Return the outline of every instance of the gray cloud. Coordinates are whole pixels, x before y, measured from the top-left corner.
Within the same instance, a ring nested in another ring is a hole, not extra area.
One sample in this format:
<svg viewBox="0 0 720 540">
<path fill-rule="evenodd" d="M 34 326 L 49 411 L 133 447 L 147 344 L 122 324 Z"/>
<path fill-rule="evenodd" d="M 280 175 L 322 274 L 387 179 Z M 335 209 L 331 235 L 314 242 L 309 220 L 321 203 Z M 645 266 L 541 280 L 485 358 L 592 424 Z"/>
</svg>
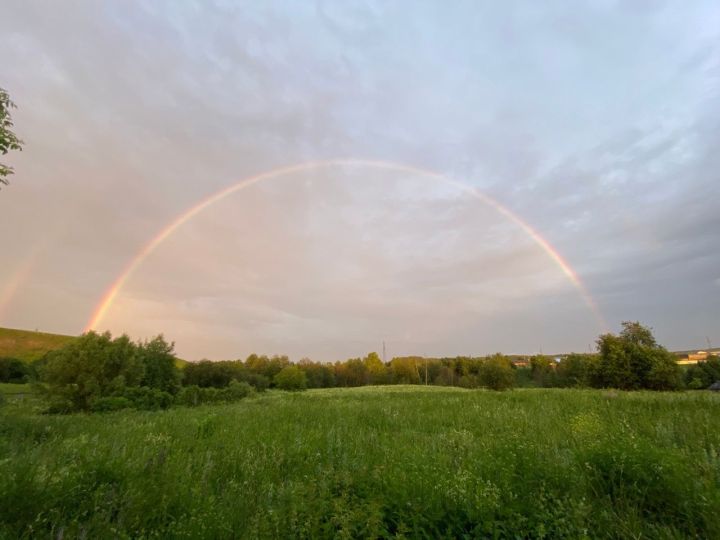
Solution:
<svg viewBox="0 0 720 540">
<path fill-rule="evenodd" d="M 719 343 L 718 145 L 720 141 L 719 59 L 720 13 L 712 2 L 617 5 L 600 1 L 569 10 L 564 2 L 540 6 L 463 3 L 272 3 L 238 6 L 233 3 L 53 3 L 31 1 L 6 5 L 0 25 L 0 44 L 6 53 L 1 81 L 18 105 L 16 129 L 27 142 L 25 151 L 10 158 L 18 173 L 0 195 L 0 301 L 0 325 L 78 333 L 100 296 L 137 251 L 169 221 L 203 197 L 252 174 L 303 160 L 348 157 L 391 160 L 434 169 L 486 191 L 524 218 L 559 249 L 584 280 L 611 325 L 636 317 L 655 326 L 660 341 L 677 348 L 694 347 L 706 334 Z M 349 168 L 274 180 L 236 194 L 185 226 L 148 260 L 127 285 L 106 320 L 111 329 L 142 336 L 163 330 L 187 357 L 234 357 L 256 350 L 330 359 L 365 352 L 387 339 L 395 353 L 441 354 L 584 349 L 599 331 L 592 315 L 549 257 L 497 213 L 443 185 L 381 171 Z"/>
</svg>

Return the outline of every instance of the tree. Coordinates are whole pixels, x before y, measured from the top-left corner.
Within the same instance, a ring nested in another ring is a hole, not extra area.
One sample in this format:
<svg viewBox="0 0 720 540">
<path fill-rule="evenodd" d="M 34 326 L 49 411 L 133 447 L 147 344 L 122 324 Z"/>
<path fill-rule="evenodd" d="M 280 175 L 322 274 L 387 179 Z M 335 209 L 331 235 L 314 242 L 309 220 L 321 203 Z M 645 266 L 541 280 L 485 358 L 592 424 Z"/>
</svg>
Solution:
<svg viewBox="0 0 720 540">
<path fill-rule="evenodd" d="M 175 364 L 174 347 L 174 343 L 167 343 L 162 335 L 159 335 L 152 340 L 139 344 L 138 349 L 139 360 L 144 364 L 144 374 L 140 385 L 159 389 L 172 394 L 176 394 L 180 387 L 180 383 L 181 373 Z"/>
<path fill-rule="evenodd" d="M 275 375 L 273 381 L 276 387 L 285 390 L 294 391 L 307 389 L 307 378 L 305 372 L 295 365 L 288 365 Z"/>
<path fill-rule="evenodd" d="M 694 365 L 689 366 L 685 376 L 686 382 L 690 388 L 696 389 L 707 388 L 716 381 L 720 381 L 720 357 L 716 356 L 709 356 L 706 360 Z"/>
<path fill-rule="evenodd" d="M 619 335 L 605 334 L 599 337 L 597 343 L 600 358 L 592 377 L 594 386 L 618 388 L 628 390 L 642 389 L 667 390 L 677 389 L 681 382 L 680 371 L 672 354 L 663 347 L 658 345 L 649 328 L 645 327 L 638 322 L 624 321 Z"/>
<path fill-rule="evenodd" d="M 555 368 L 554 361 L 550 358 L 541 354 L 530 357 L 531 374 L 533 379 L 537 385 L 542 387 L 555 386 Z"/>
<path fill-rule="evenodd" d="M 29 366 L 18 359 L 3 357 L 0 360 L 0 382 L 7 383 L 23 383 L 28 382 L 31 372 Z"/>
<path fill-rule="evenodd" d="M 393 382 L 396 384 L 420 384 L 420 377 L 418 367 L 419 357 L 397 357 L 392 359 L 390 366 Z"/>
<path fill-rule="evenodd" d="M 41 371 L 41 379 L 49 385 L 51 396 L 55 398 L 58 410 L 89 410 L 97 399 L 124 391 L 127 386 L 138 386 L 143 377 L 145 368 L 137 353 L 137 346 L 125 335 L 113 340 L 110 333 L 98 334 L 91 331 L 72 341 L 62 348 L 50 353 L 47 360 Z"/>
<path fill-rule="evenodd" d="M 589 385 L 593 361 L 593 357 L 587 354 L 571 353 L 560 361 L 556 368 L 556 381 L 559 386 L 566 387 L 581 387 Z"/>
<path fill-rule="evenodd" d="M 371 352 L 364 359 L 364 363 L 368 373 L 369 384 L 385 384 L 387 381 L 387 371 L 386 367 L 376 352 Z"/>
<path fill-rule="evenodd" d="M 10 99 L 6 90 L 0 88 L 0 151 L 3 155 L 7 154 L 9 150 L 22 150 L 23 141 L 17 138 L 11 129 L 14 125 L 9 110 L 16 107 Z M 8 184 L 7 177 L 14 172 L 12 167 L 0 163 L 0 184 Z"/>
<path fill-rule="evenodd" d="M 299 361 L 298 366 L 305 372 L 309 388 L 327 388 L 335 386 L 335 372 L 334 367 L 330 364 L 325 364 L 318 362 L 314 362 L 308 358 L 304 358 Z"/>
<path fill-rule="evenodd" d="M 515 376 L 511 362 L 507 357 L 499 353 L 496 353 L 485 360 L 482 364 L 480 370 L 480 379 L 483 385 L 493 390 L 504 390 L 512 388 L 515 382 Z"/>
<path fill-rule="evenodd" d="M 368 370 L 362 359 L 358 358 L 354 358 L 341 362 L 335 363 L 335 378 L 337 386 L 352 387 L 363 386 L 369 383 L 369 377 Z"/>
</svg>

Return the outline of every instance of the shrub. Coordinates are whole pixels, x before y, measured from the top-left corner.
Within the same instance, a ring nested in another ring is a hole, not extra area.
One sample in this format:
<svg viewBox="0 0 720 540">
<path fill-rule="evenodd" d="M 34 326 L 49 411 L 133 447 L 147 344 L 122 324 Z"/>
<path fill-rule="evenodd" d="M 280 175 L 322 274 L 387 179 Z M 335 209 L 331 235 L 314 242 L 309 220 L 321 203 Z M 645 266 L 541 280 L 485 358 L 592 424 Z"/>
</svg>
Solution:
<svg viewBox="0 0 720 540">
<path fill-rule="evenodd" d="M 485 386 L 493 390 L 504 390 L 512 388 L 515 382 L 515 375 L 510 360 L 506 357 L 498 353 L 490 357 L 483 362 L 480 373 L 481 382 Z"/>
<path fill-rule="evenodd" d="M 9 383 L 23 383 L 28 382 L 31 372 L 30 367 L 17 358 L 12 358 L 4 357 L 0 359 L 0 382 Z"/>
<path fill-rule="evenodd" d="M 104 412 L 115 411 L 124 409 L 133 408 L 134 404 L 132 401 L 124 397 L 118 396 L 111 397 L 103 397 L 96 400 L 92 403 L 91 410 L 94 412 Z"/>
<path fill-rule="evenodd" d="M 225 401 L 236 401 L 250 396 L 255 394 L 255 389 L 251 385 L 246 382 L 239 382 L 235 380 L 230 382 L 228 387 L 222 391 Z"/>
<path fill-rule="evenodd" d="M 283 390 L 294 391 L 305 390 L 307 387 L 307 378 L 305 372 L 295 365 L 284 367 L 274 378 L 275 386 Z"/>
<path fill-rule="evenodd" d="M 629 390 L 643 389 L 670 390 L 679 388 L 681 381 L 680 369 L 669 352 L 663 347 L 658 345 L 649 328 L 644 327 L 638 322 L 626 321 L 622 323 L 623 329 L 619 335 L 605 334 L 599 337 L 597 343 L 600 356 L 599 361 L 594 367 L 592 377 L 594 386 L 605 387 L 612 387 Z"/>
<path fill-rule="evenodd" d="M 265 376 L 260 374 L 250 373 L 245 374 L 245 380 L 257 390 L 257 391 L 262 392 L 266 390 L 270 385 L 270 380 Z"/>
<path fill-rule="evenodd" d="M 196 406 L 201 403 L 200 388 L 196 385 L 190 385 L 182 388 L 176 397 L 176 403 L 181 405 L 192 406 Z"/>
<path fill-rule="evenodd" d="M 171 406 L 173 402 L 173 396 L 169 393 L 155 388 L 143 387 L 129 387 L 125 389 L 120 397 L 128 399 L 132 404 L 134 408 L 145 410 L 152 410 L 165 409 Z"/>
</svg>

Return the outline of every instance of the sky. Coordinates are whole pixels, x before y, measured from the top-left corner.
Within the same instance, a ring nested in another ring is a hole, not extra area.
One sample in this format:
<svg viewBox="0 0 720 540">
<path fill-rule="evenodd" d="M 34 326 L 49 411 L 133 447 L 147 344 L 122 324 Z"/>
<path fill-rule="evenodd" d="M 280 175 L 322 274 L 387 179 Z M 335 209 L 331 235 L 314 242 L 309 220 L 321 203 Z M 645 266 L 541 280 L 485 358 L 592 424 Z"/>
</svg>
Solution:
<svg viewBox="0 0 720 540">
<path fill-rule="evenodd" d="M 618 331 L 622 320 L 637 320 L 652 327 L 659 342 L 674 350 L 720 345 L 720 9 L 716 2 L 546 2 L 152 2 L 54 1 L 0 2 L 0 81 L 18 107 L 11 113 L 25 150 L 1 158 L 17 171 L 0 193 L 0 326 L 72 334 L 84 331 L 112 286 L 134 260 L 136 265 L 95 327 L 142 340 L 163 332 L 183 359 L 235 359 L 254 352 L 333 361 L 387 348 L 387 357 L 416 354 L 435 356 L 588 351 L 602 331 Z M 257 175 L 310 161 L 322 163 L 288 174 L 269 174 L 194 213 L 138 262 L 138 253 L 179 217 L 212 195 Z"/>
</svg>

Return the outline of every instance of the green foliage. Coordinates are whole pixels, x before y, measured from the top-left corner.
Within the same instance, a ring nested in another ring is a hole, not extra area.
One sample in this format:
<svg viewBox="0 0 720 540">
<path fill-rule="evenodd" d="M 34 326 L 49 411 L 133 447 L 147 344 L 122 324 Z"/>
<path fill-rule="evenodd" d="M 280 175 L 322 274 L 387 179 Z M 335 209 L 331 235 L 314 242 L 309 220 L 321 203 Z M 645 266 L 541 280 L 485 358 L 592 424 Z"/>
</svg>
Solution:
<svg viewBox="0 0 720 540">
<path fill-rule="evenodd" d="M 102 397 L 93 401 L 91 408 L 92 412 L 105 412 L 116 411 L 135 407 L 135 403 L 126 397 L 118 396 L 110 396 L 108 397 Z"/>
<path fill-rule="evenodd" d="M 367 385 L 369 382 L 369 374 L 368 369 L 362 359 L 358 358 L 349 359 L 344 362 L 339 362 L 335 364 L 335 378 L 337 386 L 346 387 L 354 387 Z"/>
<path fill-rule="evenodd" d="M 395 384 L 419 384 L 421 380 L 419 370 L 418 361 L 418 357 L 395 357 L 390 363 L 390 370 L 392 374 L 392 379 Z"/>
<path fill-rule="evenodd" d="M 173 401 L 172 394 L 178 392 L 180 375 L 175 365 L 172 347 L 160 336 L 148 342 L 135 344 L 125 335 L 112 339 L 110 333 L 100 334 L 89 332 L 48 354 L 40 370 L 41 379 L 47 386 L 51 402 L 50 410 L 54 412 L 67 412 L 96 409 L 95 402 L 103 398 L 120 397 L 127 399 L 138 409 L 166 409 Z M 103 411 L 109 405 L 103 401 L 100 406 Z"/>
<path fill-rule="evenodd" d="M 555 377 L 556 385 L 562 387 L 574 387 L 574 388 L 590 386 L 593 371 L 596 360 L 595 355 L 572 353 L 561 360 L 556 367 L 555 372 Z"/>
<path fill-rule="evenodd" d="M 27 383 L 30 379 L 32 374 L 32 370 L 30 366 L 16 358 L 0 357 L 0 382 L 7 383 L 16 383 L 20 384 Z"/>
<path fill-rule="evenodd" d="M 328 388 L 336 386 L 335 368 L 331 365 L 311 361 L 310 359 L 304 358 L 298 363 L 298 367 L 306 373 L 308 388 Z"/>
<path fill-rule="evenodd" d="M 188 385 L 196 385 L 200 387 L 208 387 L 223 388 L 228 386 L 232 380 L 244 380 L 246 376 L 247 371 L 242 361 L 219 361 L 215 362 L 207 360 L 203 360 L 198 362 L 190 362 L 184 368 L 183 384 Z"/>
<path fill-rule="evenodd" d="M 305 390 L 307 387 L 307 378 L 305 372 L 297 366 L 293 365 L 290 365 L 283 368 L 274 378 L 273 382 L 276 387 L 283 390 L 294 391 Z"/>
<path fill-rule="evenodd" d="M 176 398 L 176 403 L 180 405 L 191 406 L 197 406 L 201 404 L 201 388 L 196 385 L 188 385 L 190 386 L 185 386 L 181 389 Z"/>
<path fill-rule="evenodd" d="M 245 360 L 245 367 L 255 373 L 266 377 L 268 380 L 273 381 L 275 376 L 285 367 L 291 364 L 287 356 L 280 356 L 276 355 L 272 357 L 260 356 L 253 354 Z"/>
<path fill-rule="evenodd" d="M 720 434 L 712 422 L 720 415 L 720 395 L 705 393 L 618 392 L 611 399 L 607 391 L 535 389 L 498 393 L 439 387 L 386 386 L 369 388 L 314 390 L 297 394 L 267 393 L 252 400 L 157 412 L 128 410 L 94 415 L 51 416 L 26 413 L 11 404 L 0 409 L 0 538 L 391 538 L 720 538 L 720 485 L 718 481 Z"/>
<path fill-rule="evenodd" d="M 681 382 L 680 371 L 672 354 L 657 344 L 650 330 L 635 322 L 622 322 L 623 329 L 618 336 L 611 334 L 601 335 L 598 339 L 599 361 L 594 370 L 592 377 L 593 386 L 635 390 L 644 388 L 658 390 L 668 390 L 679 389 Z"/>
<path fill-rule="evenodd" d="M 720 357 L 716 356 L 711 356 L 706 360 L 694 365 L 690 365 L 685 373 L 685 380 L 688 386 L 693 389 L 703 389 L 707 388 L 715 382 L 720 380 Z"/>
<path fill-rule="evenodd" d="M 125 334 L 113 340 L 109 332 L 102 334 L 89 332 L 59 350 L 51 352 L 41 372 L 42 381 L 48 384 L 50 393 L 59 408 L 69 410 L 90 410 L 93 400 L 121 392 L 125 387 L 138 385 L 142 379 L 144 371 L 143 363 L 139 359 L 135 346 Z"/>
<path fill-rule="evenodd" d="M 370 352 L 363 360 L 363 362 L 367 371 L 367 378 L 368 384 L 386 384 L 389 382 L 388 371 L 386 367 L 376 352 Z"/>
<path fill-rule="evenodd" d="M 128 400 L 135 408 L 143 410 L 154 410 L 165 409 L 171 406 L 174 400 L 173 395 L 159 388 L 152 388 L 144 386 L 125 387 L 119 395 Z"/>
<path fill-rule="evenodd" d="M 255 388 L 245 382 L 232 381 L 226 388 L 222 389 L 211 387 L 202 388 L 195 385 L 183 387 L 176 397 L 174 404 L 194 407 L 203 404 L 226 402 L 234 402 L 249 397 L 254 396 L 256 392 Z"/>
<path fill-rule="evenodd" d="M 510 389 L 514 386 L 515 380 L 515 374 L 510 360 L 502 354 L 498 353 L 484 360 L 481 367 L 480 376 L 480 380 L 483 386 L 493 390 L 505 390 Z"/>
<path fill-rule="evenodd" d="M 15 107 L 6 90 L 0 88 L 0 152 L 4 155 L 13 150 L 22 150 L 23 141 L 18 138 L 12 131 L 13 123 L 9 110 Z M 7 177 L 13 173 L 13 168 L 0 163 L 0 184 L 8 184 Z"/>
<path fill-rule="evenodd" d="M 537 386 L 548 387 L 556 386 L 557 382 L 556 383 L 555 362 L 550 358 L 543 355 L 536 355 L 530 358 L 530 365 L 532 378 Z"/>
<path fill-rule="evenodd" d="M 181 372 L 176 367 L 174 352 L 174 344 L 165 342 L 164 336 L 160 335 L 151 340 L 140 344 L 137 348 L 138 357 L 144 367 L 144 373 L 140 385 L 157 389 L 173 394 L 177 393 L 180 387 Z"/>
<path fill-rule="evenodd" d="M 224 391 L 225 399 L 227 401 L 236 401 L 244 398 L 253 396 L 256 392 L 255 388 L 245 381 L 241 382 L 233 380 Z"/>
</svg>

